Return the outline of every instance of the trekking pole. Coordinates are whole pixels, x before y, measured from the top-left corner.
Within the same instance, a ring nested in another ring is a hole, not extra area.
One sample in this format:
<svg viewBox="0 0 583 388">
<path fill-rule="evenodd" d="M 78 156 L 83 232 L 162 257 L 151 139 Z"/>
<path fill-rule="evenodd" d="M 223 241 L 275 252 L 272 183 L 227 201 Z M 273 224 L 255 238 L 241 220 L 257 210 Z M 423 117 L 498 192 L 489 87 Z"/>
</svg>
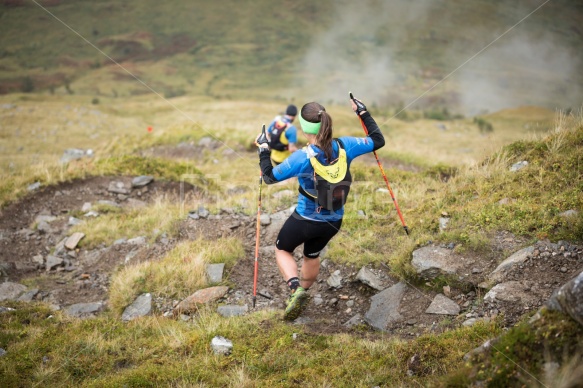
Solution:
<svg viewBox="0 0 583 388">
<path fill-rule="evenodd" d="M 253 308 L 255 308 L 256 302 L 257 289 L 258 267 L 259 246 L 260 230 L 261 201 L 262 180 L 262 171 L 260 171 L 259 182 L 258 206 L 256 226 L 255 256 L 254 269 L 253 297 Z M 260 140 L 266 140 L 265 125 L 263 125 L 261 134 L 256 143 L 261 144 Z"/>
<path fill-rule="evenodd" d="M 373 151 L 375 157 L 378 165 L 387 187 L 389 191 L 404 229 L 407 235 L 409 235 L 409 229 L 406 224 L 395 197 L 385 173 L 379 158 L 376 151 Z M 359 114 L 359 119 L 366 135 L 368 135 L 368 131 L 362 119 Z M 352 92 L 350 92 L 350 99 L 354 101 L 354 98 Z"/>
</svg>

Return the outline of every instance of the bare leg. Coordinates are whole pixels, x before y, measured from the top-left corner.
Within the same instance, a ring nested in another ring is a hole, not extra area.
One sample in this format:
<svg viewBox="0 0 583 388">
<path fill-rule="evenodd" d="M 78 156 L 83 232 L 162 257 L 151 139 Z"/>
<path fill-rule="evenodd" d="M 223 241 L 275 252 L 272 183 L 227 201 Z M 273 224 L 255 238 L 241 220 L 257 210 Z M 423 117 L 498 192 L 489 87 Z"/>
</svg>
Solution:
<svg viewBox="0 0 583 388">
<path fill-rule="evenodd" d="M 276 249 L 275 248 L 276 257 L 276 261 L 280 272 L 282 276 L 286 282 L 291 278 L 298 277 L 298 268 L 296 263 L 291 253 L 283 250 Z"/>
<path fill-rule="evenodd" d="M 307 289 L 312 286 L 312 285 L 316 280 L 319 273 L 320 265 L 320 257 L 314 258 L 308 258 L 304 256 L 303 262 L 300 275 L 300 284 L 303 288 Z"/>
</svg>

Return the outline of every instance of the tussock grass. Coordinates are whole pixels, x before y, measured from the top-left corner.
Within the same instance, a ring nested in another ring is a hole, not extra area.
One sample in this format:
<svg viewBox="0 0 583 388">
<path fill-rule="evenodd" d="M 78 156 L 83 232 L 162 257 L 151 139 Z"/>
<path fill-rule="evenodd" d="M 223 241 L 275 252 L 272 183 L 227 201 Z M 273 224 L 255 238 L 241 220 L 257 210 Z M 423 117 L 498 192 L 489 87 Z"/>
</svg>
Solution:
<svg viewBox="0 0 583 388">
<path fill-rule="evenodd" d="M 112 316 L 103 316 L 89 320 L 69 319 L 60 312 L 54 313 L 42 305 L 12 304 L 19 310 L 0 314 L 0 324 L 5 334 L 0 338 L 0 346 L 8 350 L 8 354 L 0 359 L 0 372 L 6 385 L 60 385 L 107 386 L 138 385 L 204 386 L 288 386 L 300 384 L 308 386 L 353 386 L 358 387 L 408 385 L 426 385 L 458 367 L 463 354 L 500 331 L 495 324 L 478 325 L 435 336 L 423 336 L 408 342 L 381 335 L 362 339 L 348 335 L 329 336 L 304 332 L 301 327 L 284 323 L 276 312 L 264 311 L 241 317 L 224 318 L 211 311 L 203 311 L 193 325 L 178 321 L 152 316 L 125 323 Z M 222 336 L 231 340 L 235 346 L 229 357 L 213 355 L 210 346 L 213 336 Z M 416 353 L 422 361 L 414 376 L 407 376 L 407 362 Z M 31 335 L 31 327 L 37 327 L 38 335 Z"/>
<path fill-rule="evenodd" d="M 239 259 L 244 256 L 243 244 L 240 240 L 233 238 L 222 238 L 216 241 L 199 240 L 181 242 L 159 260 L 154 260 L 128 265 L 122 268 L 112 277 L 110 291 L 110 301 L 111 307 L 115 312 L 120 312 L 136 298 L 139 294 L 147 292 L 167 298 L 180 298 L 185 297 L 197 290 L 208 285 L 208 280 L 206 276 L 206 265 L 210 263 L 225 263 L 225 267 L 229 268 Z"/>
<path fill-rule="evenodd" d="M 80 245 L 88 249 L 94 248 L 101 244 L 110 245 L 116 240 L 122 238 L 132 238 L 140 236 L 145 236 L 149 241 L 153 241 L 159 236 L 165 233 L 172 236 L 176 233 L 180 214 L 180 205 L 174 201 L 169 199 L 165 196 L 161 196 L 156 198 L 153 205 L 143 208 L 131 210 L 123 210 L 119 209 L 114 212 L 109 212 L 98 217 L 89 219 L 81 224 L 75 226 L 71 229 L 71 233 L 78 232 L 84 232 L 86 236 Z"/>
</svg>

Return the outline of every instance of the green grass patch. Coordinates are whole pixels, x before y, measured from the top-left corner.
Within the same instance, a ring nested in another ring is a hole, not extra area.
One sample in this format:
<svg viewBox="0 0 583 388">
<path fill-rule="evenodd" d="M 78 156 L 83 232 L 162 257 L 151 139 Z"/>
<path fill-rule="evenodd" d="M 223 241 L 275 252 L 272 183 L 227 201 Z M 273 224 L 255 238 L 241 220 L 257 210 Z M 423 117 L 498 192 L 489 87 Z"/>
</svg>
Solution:
<svg viewBox="0 0 583 388">
<path fill-rule="evenodd" d="M 206 265 L 210 263 L 225 263 L 225 269 L 231 268 L 235 262 L 244 256 L 243 244 L 240 240 L 233 238 L 222 238 L 215 241 L 199 240 L 180 243 L 159 260 L 153 260 L 125 266 L 115 273 L 111 280 L 110 299 L 111 308 L 115 311 L 121 313 L 139 294 L 148 292 L 158 296 L 169 298 L 183 298 L 208 285 L 208 280 L 206 276 Z"/>
<path fill-rule="evenodd" d="M 43 305 L 33 305 L 11 302 L 17 310 L 0 314 L 0 346 L 8 351 L 0 360 L 0 375 L 5 386 L 56 385 L 97 386 L 186 385 L 223 386 L 351 386 L 358 387 L 408 385 L 426 385 L 459 368 L 462 355 L 501 331 L 495 324 L 482 324 L 434 336 L 423 336 L 411 341 L 405 341 L 379 334 L 364 339 L 348 335 L 327 335 L 304 332 L 302 327 L 285 323 L 278 312 L 260 312 L 241 317 L 225 318 L 204 309 L 196 316 L 194 324 L 153 316 L 125 323 L 112 316 L 105 315 L 89 320 L 71 319 L 59 312 L 53 312 Z M 235 346 L 230 356 L 213 355 L 210 345 L 213 336 L 222 336 L 231 340 Z M 407 375 L 407 362 L 415 354 L 420 360 L 413 376 Z"/>
</svg>

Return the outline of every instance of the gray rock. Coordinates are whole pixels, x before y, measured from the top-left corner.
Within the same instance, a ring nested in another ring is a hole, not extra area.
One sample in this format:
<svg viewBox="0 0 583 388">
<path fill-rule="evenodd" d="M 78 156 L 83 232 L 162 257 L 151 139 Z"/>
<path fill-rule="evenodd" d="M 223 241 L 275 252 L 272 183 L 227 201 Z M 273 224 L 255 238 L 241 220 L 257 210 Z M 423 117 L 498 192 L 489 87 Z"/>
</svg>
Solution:
<svg viewBox="0 0 583 388">
<path fill-rule="evenodd" d="M 5 350 L 2 348 L 0 348 L 0 357 L 2 357 L 7 354 L 6 350 Z"/>
<path fill-rule="evenodd" d="M 85 234 L 81 232 L 77 232 L 72 234 L 72 235 L 68 237 L 64 244 L 65 248 L 72 250 L 76 248 L 81 239 L 85 237 Z"/>
<path fill-rule="evenodd" d="M 360 314 L 357 314 L 351 318 L 346 322 L 342 325 L 344 326 L 350 328 L 357 325 L 364 323 L 364 322 Z"/>
<path fill-rule="evenodd" d="M 64 164 L 70 162 L 70 161 L 80 159 L 87 155 L 86 154 L 85 150 L 72 148 L 73 149 L 66 149 L 61 157 L 60 162 L 60 163 Z"/>
<path fill-rule="evenodd" d="M 271 222 L 271 217 L 267 214 L 261 214 L 260 218 L 260 222 L 261 226 L 266 226 L 270 224 Z"/>
<path fill-rule="evenodd" d="M 80 224 L 83 221 L 75 217 L 71 216 L 70 216 L 68 220 L 68 225 L 72 226 Z"/>
<path fill-rule="evenodd" d="M 426 279 L 432 279 L 442 274 L 447 274 L 452 275 L 456 273 L 459 268 L 459 259 L 449 250 L 445 248 L 427 246 L 413 251 L 412 255 L 413 257 L 411 263 L 412 265 L 420 276 Z"/>
<path fill-rule="evenodd" d="M 575 217 L 578 215 L 578 211 L 573 209 L 569 209 L 571 210 L 568 210 L 559 214 L 559 216 L 560 216 L 564 218 L 568 218 Z"/>
<path fill-rule="evenodd" d="M 139 176 L 132 179 L 132 186 L 133 188 L 137 188 L 145 186 L 153 181 L 153 176 Z"/>
<path fill-rule="evenodd" d="M 42 221 L 37 224 L 36 229 L 41 233 L 47 234 L 52 232 L 52 229 L 48 223 L 44 221 Z"/>
<path fill-rule="evenodd" d="M 246 305 L 241 306 L 239 305 L 220 305 L 222 306 L 218 306 L 217 312 L 222 316 L 227 317 L 238 316 L 246 314 L 248 311 L 248 306 Z"/>
<path fill-rule="evenodd" d="M 92 302 L 90 303 L 79 303 L 66 307 L 64 311 L 69 315 L 81 318 L 93 317 L 97 313 L 102 310 L 103 306 L 103 302 Z"/>
<path fill-rule="evenodd" d="M 342 278 L 341 274 L 339 270 L 337 270 L 327 279 L 327 283 L 330 287 L 335 288 L 340 288 L 342 285 Z"/>
<path fill-rule="evenodd" d="M 139 245 L 137 246 L 145 245 L 147 241 L 145 236 L 140 236 L 133 238 L 126 241 L 127 244 L 132 245 Z"/>
<path fill-rule="evenodd" d="M 54 221 L 58 218 L 57 217 L 50 215 L 39 215 L 35 217 L 35 222 L 37 223 L 44 222 L 49 223 Z"/>
<path fill-rule="evenodd" d="M 36 263 L 39 267 L 44 265 L 44 257 L 41 255 L 34 255 L 32 259 L 33 263 Z"/>
<path fill-rule="evenodd" d="M 9 300 L 16 300 L 20 295 L 26 291 L 26 286 L 17 283 L 9 282 L 5 282 L 0 284 L 0 301 Z"/>
<path fill-rule="evenodd" d="M 35 296 L 39 293 L 39 289 L 34 289 L 30 290 L 21 295 L 17 300 L 20 301 L 29 302 L 33 300 Z"/>
<path fill-rule="evenodd" d="M 397 322 L 403 319 L 403 317 L 399 312 L 400 303 L 407 288 L 404 282 L 400 282 L 371 297 L 371 305 L 365 316 L 366 322 L 376 329 L 381 330 L 385 330 L 390 323 Z"/>
<path fill-rule="evenodd" d="M 439 220 L 439 226 L 440 230 L 444 230 L 447 229 L 447 228 L 450 218 L 446 217 L 440 217 Z"/>
<path fill-rule="evenodd" d="M 496 301 L 513 302 L 520 302 L 529 303 L 536 300 L 535 296 L 524 291 L 527 288 L 521 283 L 517 281 L 509 281 L 498 284 L 488 291 L 484 297 L 484 301 L 492 303 Z"/>
<path fill-rule="evenodd" d="M 126 188 L 124 183 L 119 181 L 111 181 L 108 187 L 108 191 L 113 193 L 120 194 L 129 194 L 131 191 L 127 188 Z"/>
<path fill-rule="evenodd" d="M 221 336 L 216 336 L 212 339 L 211 344 L 211 349 L 212 347 L 214 353 L 218 355 L 229 355 L 231 352 L 233 348 L 233 342 Z"/>
<path fill-rule="evenodd" d="M 34 191 L 40 188 L 41 187 L 41 183 L 37 181 L 37 182 L 34 183 L 27 186 L 27 190 L 30 191 Z"/>
<path fill-rule="evenodd" d="M 89 212 L 92 208 L 92 204 L 89 202 L 85 202 L 82 206 L 81 211 L 85 213 L 85 212 Z"/>
<path fill-rule="evenodd" d="M 505 272 L 517 264 L 522 264 L 527 260 L 529 255 L 533 252 L 535 246 L 529 246 L 518 251 L 513 254 L 502 262 L 497 267 L 488 277 L 491 282 L 499 282 L 503 280 Z"/>
<path fill-rule="evenodd" d="M 206 269 L 207 275 L 208 278 L 210 283 L 220 283 L 223 279 L 224 263 L 219 263 L 217 264 L 209 264 Z"/>
<path fill-rule="evenodd" d="M 437 294 L 434 298 L 430 305 L 425 312 L 430 314 L 451 315 L 458 315 L 460 310 L 460 306 L 456 303 L 442 294 Z"/>
<path fill-rule="evenodd" d="M 45 266 L 47 271 L 50 271 L 58 267 L 63 265 L 64 261 L 62 258 L 55 256 L 51 255 L 47 255 Z"/>
<path fill-rule="evenodd" d="M 550 309 L 557 310 L 567 314 L 580 324 L 583 325 L 583 270 L 577 276 L 555 291 L 549 300 L 546 304 Z"/>
<path fill-rule="evenodd" d="M 362 267 L 359 271 L 356 276 L 356 280 L 357 280 L 367 285 L 376 290 L 381 291 L 385 288 L 379 278 L 370 270 L 366 267 Z"/>
<path fill-rule="evenodd" d="M 510 171 L 513 172 L 519 171 L 520 170 L 524 168 L 529 165 L 528 161 L 521 161 L 514 164 L 510 167 Z"/>
<path fill-rule="evenodd" d="M 137 318 L 144 316 L 150 315 L 152 310 L 152 297 L 150 293 L 146 293 L 137 297 L 131 305 L 127 306 L 122 315 L 121 319 L 124 321 L 130 321 Z"/>
</svg>

